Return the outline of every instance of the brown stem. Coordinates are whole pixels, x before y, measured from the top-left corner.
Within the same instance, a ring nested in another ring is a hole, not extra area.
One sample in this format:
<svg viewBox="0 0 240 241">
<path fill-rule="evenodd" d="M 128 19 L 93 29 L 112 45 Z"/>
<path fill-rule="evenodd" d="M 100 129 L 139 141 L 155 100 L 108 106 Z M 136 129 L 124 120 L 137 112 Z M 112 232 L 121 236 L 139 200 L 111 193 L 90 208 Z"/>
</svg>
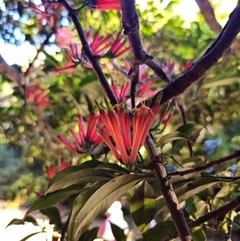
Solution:
<svg viewBox="0 0 240 241">
<path fill-rule="evenodd" d="M 199 172 L 207 169 L 215 165 L 219 165 L 230 160 L 235 158 L 240 157 L 240 150 L 236 150 L 236 151 L 229 155 L 218 159 L 210 162 L 206 164 L 192 168 L 182 171 L 178 171 L 170 173 L 167 174 L 170 176 L 174 176 L 179 175 L 181 176 L 196 172 Z"/>
<path fill-rule="evenodd" d="M 144 63 L 150 67 L 155 73 L 161 79 L 165 82 L 169 83 L 169 80 L 166 74 L 162 69 L 160 65 L 154 60 L 153 56 L 151 56 L 145 52 L 142 46 L 141 40 L 139 32 L 139 24 L 138 17 L 135 5 L 135 2 L 132 0 L 129 1 L 125 0 L 121 0 L 122 16 L 122 24 L 124 31 L 128 38 L 132 54 L 132 67 L 131 71 L 130 71 L 132 75 L 136 75 L 136 72 L 139 65 Z"/>
<path fill-rule="evenodd" d="M 149 134 L 148 135 L 145 142 L 145 147 L 149 155 L 153 169 L 159 183 L 162 193 L 163 196 L 166 201 L 166 204 L 169 210 L 176 228 L 176 229 L 181 240 L 190 241 L 192 240 L 188 226 L 186 220 L 182 211 L 175 193 L 173 189 L 168 176 L 165 168 L 163 164 L 164 163 L 163 156 L 159 154 L 153 141 Z"/>
</svg>

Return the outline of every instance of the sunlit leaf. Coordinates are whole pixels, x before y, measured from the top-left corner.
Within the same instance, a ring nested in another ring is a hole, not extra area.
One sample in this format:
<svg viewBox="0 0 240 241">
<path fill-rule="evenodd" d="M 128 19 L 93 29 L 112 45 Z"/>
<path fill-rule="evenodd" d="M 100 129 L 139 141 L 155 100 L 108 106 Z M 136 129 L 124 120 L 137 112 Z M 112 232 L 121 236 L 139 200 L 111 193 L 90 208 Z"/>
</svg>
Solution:
<svg viewBox="0 0 240 241">
<path fill-rule="evenodd" d="M 200 227 L 195 227 L 191 232 L 193 240 L 194 241 L 204 241 L 206 240 L 206 236 L 202 228 Z"/>
</svg>

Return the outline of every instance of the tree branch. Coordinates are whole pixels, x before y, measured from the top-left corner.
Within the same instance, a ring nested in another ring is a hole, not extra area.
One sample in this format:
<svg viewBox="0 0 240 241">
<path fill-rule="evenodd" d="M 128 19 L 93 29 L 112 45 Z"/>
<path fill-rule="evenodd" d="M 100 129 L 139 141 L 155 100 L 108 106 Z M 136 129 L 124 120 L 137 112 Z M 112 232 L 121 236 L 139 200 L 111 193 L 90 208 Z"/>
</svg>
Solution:
<svg viewBox="0 0 240 241">
<path fill-rule="evenodd" d="M 222 27 L 221 26 L 218 22 L 215 15 L 214 10 L 209 1 L 210 0 L 196 0 L 196 4 L 197 3 L 204 18 L 207 23 L 212 31 L 216 34 L 218 34 L 222 31 Z M 240 50 L 240 40 L 235 40 L 233 44 L 235 45 L 233 46 L 239 50 Z"/>
<path fill-rule="evenodd" d="M 130 71 L 131 75 L 136 75 L 137 69 L 139 65 L 144 63 L 150 67 L 160 79 L 161 79 L 168 84 L 169 80 L 166 74 L 162 69 L 160 65 L 154 60 L 153 56 L 151 56 L 145 52 L 142 46 L 141 40 L 139 32 L 139 22 L 137 13 L 134 1 L 121 0 L 122 16 L 122 25 L 124 30 L 124 34 L 126 34 L 128 38 L 129 41 L 132 54 L 132 60 L 131 65 L 132 69 Z"/>
<path fill-rule="evenodd" d="M 240 30 L 240 3 L 238 3 L 235 9 L 230 15 L 229 19 L 227 23 L 218 37 L 204 54 L 201 58 L 194 63 L 191 68 L 181 75 L 172 80 L 162 91 L 161 89 L 163 95 L 161 100 L 161 104 L 165 103 L 176 96 L 180 95 L 184 92 L 192 85 L 196 83 L 201 80 L 206 73 L 224 54 L 230 47 L 232 43 L 238 34 Z M 157 99 L 159 93 L 157 93 L 152 99 L 154 104 Z"/>
<path fill-rule="evenodd" d="M 84 53 L 91 63 L 96 74 L 111 104 L 114 105 L 118 103 L 117 99 L 112 90 L 108 82 L 106 77 L 103 72 L 101 67 L 97 59 L 93 54 L 86 37 L 82 27 L 78 18 L 76 10 L 72 9 L 72 8 L 68 2 L 69 1 L 63 0 L 59 0 L 60 4 L 61 2 L 67 10 L 75 26 L 78 33 L 78 35 L 82 44 L 82 52 Z"/>
<path fill-rule="evenodd" d="M 182 171 L 178 171 L 170 173 L 167 174 L 170 176 L 174 176 L 179 175 L 181 176 L 196 172 L 199 172 L 207 169 L 215 165 L 219 165 L 230 160 L 235 158 L 240 157 L 240 149 L 233 152 L 233 153 L 229 155 L 218 159 L 210 162 L 206 164 L 192 168 Z"/>
<path fill-rule="evenodd" d="M 161 188 L 162 194 L 166 202 L 166 204 L 170 212 L 177 231 L 179 236 L 181 240 L 190 241 L 192 240 L 188 226 L 185 218 L 180 206 L 176 195 L 169 180 L 169 178 L 165 168 L 163 164 L 164 164 L 164 160 L 162 155 L 158 153 L 158 152 L 154 143 L 150 135 L 148 135 L 145 142 L 145 147 L 149 155 L 153 169 Z"/>
</svg>

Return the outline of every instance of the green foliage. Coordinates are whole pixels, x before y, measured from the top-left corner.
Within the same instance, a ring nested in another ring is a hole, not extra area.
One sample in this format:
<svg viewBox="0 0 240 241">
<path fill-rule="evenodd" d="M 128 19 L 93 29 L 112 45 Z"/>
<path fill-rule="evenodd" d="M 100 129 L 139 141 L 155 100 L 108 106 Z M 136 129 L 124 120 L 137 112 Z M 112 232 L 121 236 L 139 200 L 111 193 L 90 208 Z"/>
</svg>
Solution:
<svg viewBox="0 0 240 241">
<path fill-rule="evenodd" d="M 56 36 L 53 34 L 48 43 L 52 49 L 45 48 L 38 60 L 44 58 L 44 63 L 39 67 L 33 66 L 26 85 L 38 83 L 43 86 L 50 100 L 50 106 L 39 111 L 33 103 L 26 103 L 26 96 L 10 80 L 3 76 L 1 82 L 2 103 L 0 117 L 1 124 L 0 167 L 4 169 L 2 174 L 4 200 L 19 200 L 23 203 L 36 199 L 37 193 L 47 192 L 32 203 L 26 215 L 38 209 L 50 219 L 50 223 L 55 224 L 58 231 L 67 225 L 68 241 L 95 240 L 99 228 L 91 228 L 92 221 L 104 214 L 113 202 L 124 197 L 129 203 L 132 222 L 141 233 L 143 240 L 157 241 L 176 231 L 157 181 L 153 173 L 149 158 L 143 147 L 140 151 L 139 160 L 132 166 L 125 166 L 114 158 L 104 144 L 91 156 L 87 153 L 74 153 L 59 142 L 57 135 L 61 134 L 69 140 L 74 141 L 69 129 L 79 130 L 77 115 L 82 115 L 87 124 L 87 114 L 96 111 L 94 100 L 102 101 L 104 93 L 94 71 L 81 64 L 70 73 L 55 73 L 54 69 L 68 62 L 64 49 L 57 47 Z M 227 54 L 208 72 L 204 78 L 185 92 L 180 98 L 188 122 L 183 124 L 181 113 L 176 110 L 170 123 L 162 134 L 152 129 L 151 134 L 158 149 L 164 157 L 166 171 L 170 174 L 185 168 L 193 168 L 230 153 L 240 146 L 239 112 L 240 98 L 239 92 L 240 60 L 239 51 L 229 50 Z M 186 23 L 182 17 L 173 14 L 173 8 L 180 1 L 159 1 L 147 0 L 145 9 L 137 8 L 144 50 L 153 56 L 163 69 L 172 61 L 174 65 L 172 73 L 166 71 L 171 79 L 186 71 L 185 64 L 189 61 L 196 61 L 206 50 L 216 37 L 202 18 L 192 23 Z M 182 176 L 171 176 L 170 181 L 189 222 L 228 202 L 239 193 L 240 171 L 233 172 L 230 167 L 238 164 L 236 159 L 200 172 L 195 172 Z M 1 37 L 6 41 L 21 44 L 22 40 L 37 46 L 52 32 L 48 22 L 40 28 L 38 24 L 39 15 L 27 7 L 27 2 L 18 3 L 8 0 L 1 4 L 0 19 L 5 19 L 13 27 L 9 28 L 0 20 Z M 121 19 L 118 12 L 112 11 L 102 12 L 83 8 L 78 13 L 85 32 L 97 32 L 102 36 L 109 34 L 115 35 L 121 30 Z M 118 84 L 126 83 L 128 77 L 116 70 L 111 59 L 100 59 L 103 72 L 109 81 L 113 80 Z M 48 183 L 43 172 L 46 166 L 55 165 L 63 157 L 74 162 L 73 165 L 57 173 Z M 55 205 L 66 200 L 69 206 L 69 223 L 65 224 L 61 219 L 61 215 Z M 154 82 L 151 90 L 165 88 L 165 83 L 155 76 L 152 70 L 147 70 L 147 77 Z M 117 241 L 127 240 L 123 230 L 111 223 L 112 231 Z M 65 25 L 72 28 L 72 24 L 65 10 L 60 15 L 58 29 Z M 192 230 L 193 240 L 201 241 L 206 239 L 205 234 L 200 226 Z M 22 220 L 14 219 L 9 225 L 35 221 L 27 216 Z M 226 232 L 229 221 L 226 217 L 219 228 L 220 233 Z M 113 62 L 127 73 L 123 59 L 119 58 Z M 18 28 L 24 38 L 18 39 L 14 32 Z M 74 41 L 82 48 L 74 29 Z M 83 1 L 79 2 L 73 1 L 76 8 L 82 5 Z M 19 70 L 25 71 L 27 66 L 19 66 Z M 154 218 L 156 225 L 152 227 L 151 222 Z M 161 111 L 166 109 L 166 105 L 162 105 Z M 130 60 L 129 54 L 124 58 Z M 36 234 L 30 234 L 26 239 Z"/>
</svg>

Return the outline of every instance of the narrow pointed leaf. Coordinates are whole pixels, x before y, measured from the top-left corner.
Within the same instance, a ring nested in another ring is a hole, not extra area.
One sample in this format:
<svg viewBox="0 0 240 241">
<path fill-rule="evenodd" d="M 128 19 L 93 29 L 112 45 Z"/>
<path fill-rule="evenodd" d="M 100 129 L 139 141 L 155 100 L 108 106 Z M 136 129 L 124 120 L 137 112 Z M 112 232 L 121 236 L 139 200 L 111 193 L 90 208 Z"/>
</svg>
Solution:
<svg viewBox="0 0 240 241">
<path fill-rule="evenodd" d="M 85 227 L 90 224 L 93 220 L 103 214 L 109 208 L 112 203 L 121 197 L 132 187 L 138 182 L 146 177 L 141 175 L 133 174 L 131 175 L 125 175 L 119 176 L 113 179 L 99 188 L 87 201 L 79 212 L 76 218 L 75 225 L 76 228 L 74 241 L 77 240 L 84 231 Z"/>
<path fill-rule="evenodd" d="M 159 141 L 157 142 L 157 146 L 160 146 L 161 148 L 166 144 L 176 140 L 186 140 L 190 141 L 190 139 L 182 133 L 178 131 L 174 132 L 173 132 L 165 135 L 161 137 Z"/>
<path fill-rule="evenodd" d="M 61 216 L 59 210 L 55 207 L 51 207 L 44 209 L 40 210 L 41 213 L 45 215 L 49 218 L 49 222 L 50 224 L 54 224 L 55 225 L 57 229 L 61 230 L 62 229 L 62 225 L 63 225 L 61 220 Z"/>
<path fill-rule="evenodd" d="M 69 172 L 67 175 L 61 176 L 63 175 L 59 176 L 62 178 L 59 178 L 58 174 L 54 177 L 49 185 L 49 190 L 48 188 L 47 193 L 52 192 L 59 189 L 62 189 L 75 184 L 80 185 L 84 185 L 90 182 L 92 182 L 104 180 L 108 181 L 111 177 L 107 171 L 97 170 L 98 169 L 93 169 L 87 168 L 89 169 L 84 169 L 72 172 L 71 175 Z M 64 168 L 63 172 L 66 170 Z M 61 171 L 59 174 L 62 174 Z"/>
<path fill-rule="evenodd" d="M 74 185 L 65 189 L 59 190 L 48 194 L 44 196 L 42 196 L 35 201 L 33 203 L 27 212 L 26 215 L 36 210 L 43 209 L 53 206 L 53 205 L 62 201 L 75 194 L 80 192 L 81 188 L 81 186 Z"/>
</svg>

